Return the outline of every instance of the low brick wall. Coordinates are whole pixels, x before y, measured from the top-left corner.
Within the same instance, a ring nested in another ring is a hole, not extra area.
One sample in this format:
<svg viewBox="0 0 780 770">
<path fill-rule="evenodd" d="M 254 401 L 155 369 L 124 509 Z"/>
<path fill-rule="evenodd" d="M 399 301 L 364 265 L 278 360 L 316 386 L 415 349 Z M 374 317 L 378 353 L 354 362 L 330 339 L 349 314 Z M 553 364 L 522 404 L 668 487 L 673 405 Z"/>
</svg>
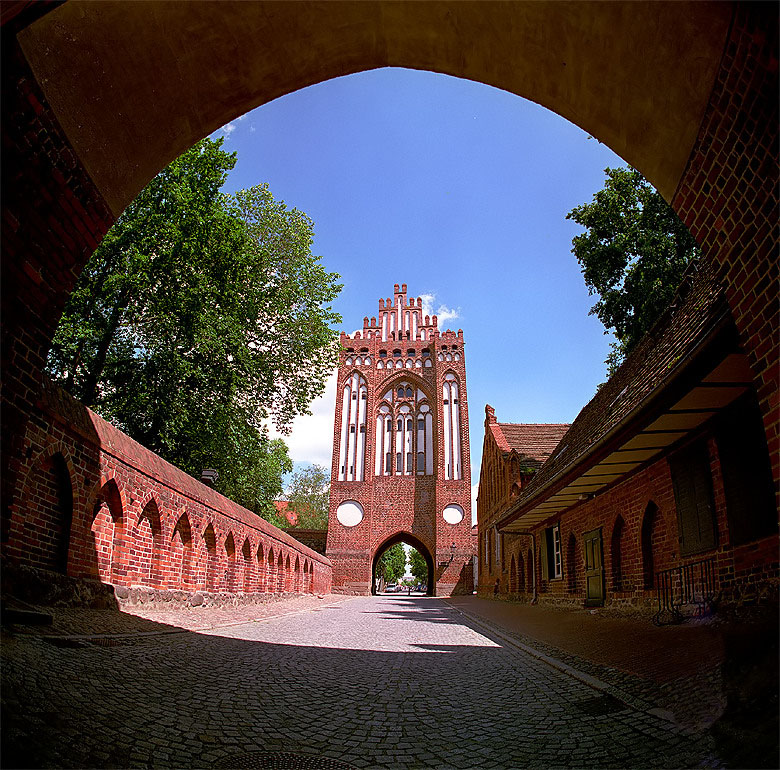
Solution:
<svg viewBox="0 0 780 770">
<path fill-rule="evenodd" d="M 25 435 L 20 473 L 11 511 L 10 535 L 2 550 L 7 563 L 45 573 L 114 585 L 118 594 L 140 596 L 139 589 L 201 595 L 202 601 L 217 602 L 205 596 L 245 596 L 231 601 L 266 601 L 269 596 L 331 592 L 331 565 L 327 558 L 153 454 L 47 381 Z"/>
</svg>

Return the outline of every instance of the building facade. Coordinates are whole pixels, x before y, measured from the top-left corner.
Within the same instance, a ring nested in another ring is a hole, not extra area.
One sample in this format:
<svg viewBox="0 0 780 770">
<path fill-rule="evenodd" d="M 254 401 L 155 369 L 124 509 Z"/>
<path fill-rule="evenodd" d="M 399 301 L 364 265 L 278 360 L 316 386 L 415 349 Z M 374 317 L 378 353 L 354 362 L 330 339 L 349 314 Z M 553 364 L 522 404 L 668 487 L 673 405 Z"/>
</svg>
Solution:
<svg viewBox="0 0 780 770">
<path fill-rule="evenodd" d="M 499 537 L 493 571 L 517 576 L 499 584 L 500 593 L 535 601 L 595 607 L 616 607 L 651 613 L 657 623 L 675 622 L 688 615 L 711 611 L 743 617 L 776 613 L 780 580 L 778 550 L 778 518 L 770 452 L 753 375 L 721 286 L 703 266 L 686 277 L 672 306 L 578 416 L 540 469 L 533 475 L 515 497 L 499 503 L 483 529 L 480 519 L 480 540 Z M 494 593 L 487 581 L 480 581 L 480 591 Z"/>
<path fill-rule="evenodd" d="M 523 555 L 529 540 L 524 536 L 500 533 L 497 525 L 508 506 L 519 498 L 521 492 L 554 450 L 570 426 L 566 424 L 530 424 L 498 423 L 493 407 L 486 405 L 485 427 L 477 504 L 478 536 L 478 593 L 485 595 L 506 595 L 517 596 L 520 592 L 520 584 L 525 585 Z"/>
<path fill-rule="evenodd" d="M 333 591 L 366 595 L 372 591 L 374 565 L 385 549 L 396 542 L 406 542 L 421 551 L 429 566 L 428 592 L 440 595 L 471 592 L 473 586 L 468 419 L 463 331 L 439 331 L 437 316 L 424 315 L 421 297 L 408 299 L 406 285 L 394 285 L 394 298 L 380 299 L 377 317 L 364 317 L 363 328 L 352 335 L 342 334 L 335 416 L 327 554 L 333 565 Z"/>
</svg>

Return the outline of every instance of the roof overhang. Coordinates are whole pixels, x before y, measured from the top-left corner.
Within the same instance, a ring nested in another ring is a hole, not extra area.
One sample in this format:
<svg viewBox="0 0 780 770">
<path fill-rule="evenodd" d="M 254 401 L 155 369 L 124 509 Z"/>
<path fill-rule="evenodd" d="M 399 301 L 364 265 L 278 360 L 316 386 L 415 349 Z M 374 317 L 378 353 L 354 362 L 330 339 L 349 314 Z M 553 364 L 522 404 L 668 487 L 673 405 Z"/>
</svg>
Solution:
<svg viewBox="0 0 780 770">
<path fill-rule="evenodd" d="M 539 489 L 513 505 L 497 522 L 498 530 L 508 533 L 526 531 L 575 507 L 614 486 L 654 461 L 699 428 L 749 389 L 753 383 L 753 376 L 746 356 L 739 351 L 735 329 L 724 317 L 697 348 L 675 367 L 676 371 L 644 399 L 635 410 L 614 426 L 582 455 Z"/>
</svg>

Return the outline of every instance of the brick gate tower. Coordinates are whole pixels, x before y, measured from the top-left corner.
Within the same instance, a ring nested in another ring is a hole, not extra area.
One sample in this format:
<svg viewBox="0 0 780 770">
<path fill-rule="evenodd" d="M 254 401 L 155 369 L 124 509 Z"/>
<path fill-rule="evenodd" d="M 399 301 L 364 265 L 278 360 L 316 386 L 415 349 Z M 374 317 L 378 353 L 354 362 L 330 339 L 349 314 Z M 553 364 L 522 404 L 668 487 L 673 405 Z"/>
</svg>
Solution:
<svg viewBox="0 0 780 770">
<path fill-rule="evenodd" d="M 439 331 L 436 316 L 423 315 L 422 298 L 407 300 L 407 285 L 394 285 L 394 299 L 380 299 L 378 316 L 363 319 L 363 328 L 350 335 L 342 333 L 335 416 L 327 554 L 333 565 L 333 592 L 364 594 L 371 593 L 373 565 L 386 547 L 401 540 L 419 549 L 429 565 L 429 592 L 440 596 L 473 591 L 469 441 L 463 332 Z"/>
</svg>

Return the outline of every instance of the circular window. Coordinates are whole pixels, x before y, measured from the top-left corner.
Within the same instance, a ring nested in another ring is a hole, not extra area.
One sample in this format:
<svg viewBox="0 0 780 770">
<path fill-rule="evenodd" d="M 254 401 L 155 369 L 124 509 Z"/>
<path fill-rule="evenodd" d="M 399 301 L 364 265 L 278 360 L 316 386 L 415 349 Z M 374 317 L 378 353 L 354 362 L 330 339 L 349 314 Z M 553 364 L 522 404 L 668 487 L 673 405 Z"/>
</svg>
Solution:
<svg viewBox="0 0 780 770">
<path fill-rule="evenodd" d="M 336 515 L 339 522 L 346 527 L 353 527 L 357 525 L 362 521 L 364 514 L 362 506 L 358 502 L 352 501 L 345 501 L 338 506 Z"/>
<path fill-rule="evenodd" d="M 458 524 L 463 520 L 464 514 L 462 507 L 456 504 L 451 504 L 443 509 L 443 517 L 446 522 L 450 524 Z"/>
</svg>

